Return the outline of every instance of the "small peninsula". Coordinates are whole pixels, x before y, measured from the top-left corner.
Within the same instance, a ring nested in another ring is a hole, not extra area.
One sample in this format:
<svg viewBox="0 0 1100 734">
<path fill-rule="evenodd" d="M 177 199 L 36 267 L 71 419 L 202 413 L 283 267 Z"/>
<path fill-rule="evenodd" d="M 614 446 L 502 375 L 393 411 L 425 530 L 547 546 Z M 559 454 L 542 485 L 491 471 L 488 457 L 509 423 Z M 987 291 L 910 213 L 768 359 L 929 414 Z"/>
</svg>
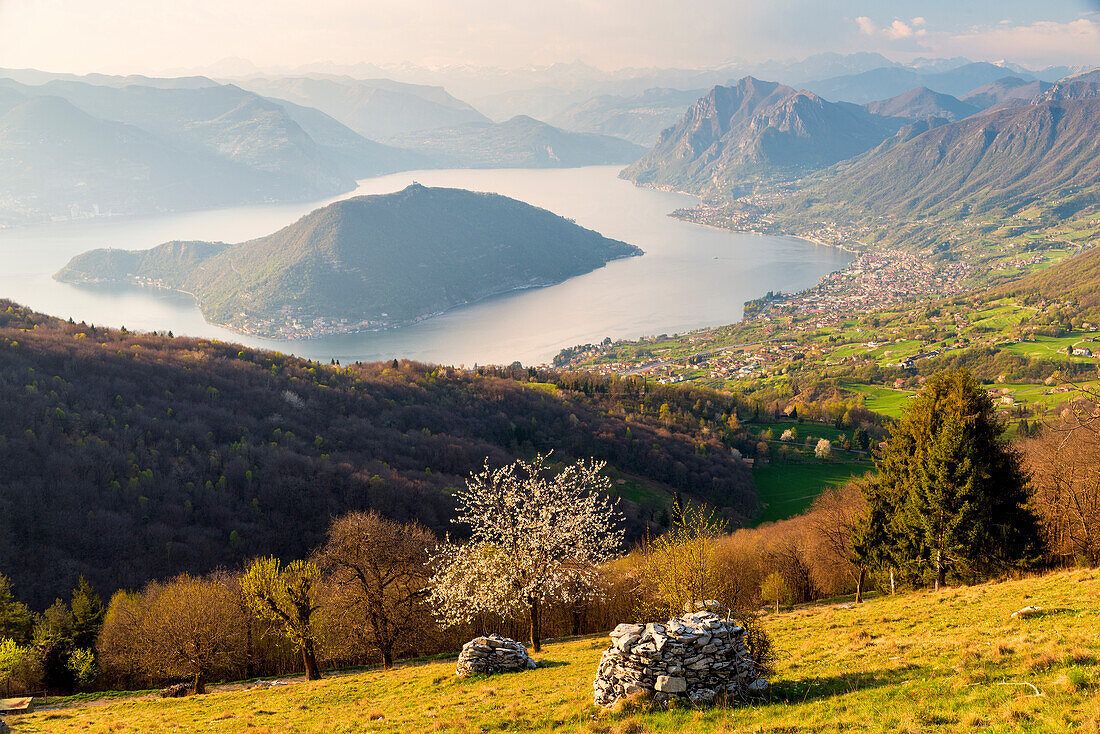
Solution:
<svg viewBox="0 0 1100 734">
<path fill-rule="evenodd" d="M 100 248 L 74 257 L 55 277 L 67 283 L 125 283 L 166 288 L 194 295 L 206 320 L 245 333 L 269 338 L 300 339 L 407 325 L 458 306 L 516 290 L 552 285 L 596 269 L 613 260 L 643 254 L 638 247 L 605 237 L 553 213 L 504 196 L 449 188 L 430 188 L 414 183 L 398 193 L 350 198 L 318 209 L 271 235 L 238 244 L 172 241 L 141 252 Z"/>
</svg>

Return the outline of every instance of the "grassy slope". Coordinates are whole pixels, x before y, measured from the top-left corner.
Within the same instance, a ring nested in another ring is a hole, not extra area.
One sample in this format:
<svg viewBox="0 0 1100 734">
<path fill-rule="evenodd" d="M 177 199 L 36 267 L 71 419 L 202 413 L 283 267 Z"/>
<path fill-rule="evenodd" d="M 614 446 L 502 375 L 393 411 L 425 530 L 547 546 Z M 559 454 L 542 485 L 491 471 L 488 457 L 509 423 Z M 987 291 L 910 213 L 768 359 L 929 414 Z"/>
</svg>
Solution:
<svg viewBox="0 0 1100 734">
<path fill-rule="evenodd" d="M 1100 277 L 1100 250 L 1095 248 L 1071 259 L 1065 267 L 1051 268 L 1028 276 L 1020 280 L 998 288 L 993 295 L 1022 297 L 1031 299 L 1064 300 L 1071 299 L 1077 301 L 1084 311 L 1093 312 L 1100 308 L 1100 297 L 1095 286 Z"/>
<path fill-rule="evenodd" d="M 1100 726 L 1100 640 L 1100 571 L 1072 571 L 1036 578 L 950 590 L 879 598 L 860 605 L 819 605 L 767 617 L 767 624 L 784 655 L 768 697 L 741 708 L 602 714 L 591 705 L 591 680 L 606 638 L 590 638 L 549 645 L 539 659 L 551 665 L 535 671 L 486 679 L 458 680 L 453 675 L 453 660 L 406 666 L 390 673 L 373 671 L 266 689 L 220 693 L 179 700 L 112 700 L 35 713 L 15 721 L 20 732 L 119 732 L 205 731 L 254 734 L 342 732 L 509 731 L 639 734 L 646 732 L 704 732 L 943 731 L 1042 732 L 1097 731 Z M 1012 620 L 1010 613 L 1029 604 L 1044 607 L 1044 616 Z"/>
<path fill-rule="evenodd" d="M 869 385 L 854 383 L 845 383 L 844 387 L 865 396 L 865 407 L 874 412 L 894 418 L 901 419 L 903 410 L 909 398 L 916 394 L 915 392 L 890 388 L 874 385 Z"/>
</svg>

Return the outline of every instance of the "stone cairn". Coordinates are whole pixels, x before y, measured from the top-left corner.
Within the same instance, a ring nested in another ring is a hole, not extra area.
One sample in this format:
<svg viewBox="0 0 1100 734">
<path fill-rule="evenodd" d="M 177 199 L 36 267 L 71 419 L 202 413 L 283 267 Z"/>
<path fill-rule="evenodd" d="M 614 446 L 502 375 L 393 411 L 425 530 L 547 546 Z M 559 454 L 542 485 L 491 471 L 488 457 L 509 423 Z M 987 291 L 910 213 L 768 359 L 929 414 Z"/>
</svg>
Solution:
<svg viewBox="0 0 1100 734">
<path fill-rule="evenodd" d="M 744 629 L 708 610 L 687 613 L 664 624 L 619 624 L 611 634 L 612 644 L 602 655 L 594 684 L 594 700 L 597 705 L 610 706 L 620 698 L 641 694 L 653 698 L 658 705 L 665 706 L 674 698 L 686 699 L 693 704 L 709 703 L 721 695 L 740 697 L 766 690 L 768 682 L 757 676 L 756 665 L 744 641 Z"/>
<path fill-rule="evenodd" d="M 464 645 L 458 659 L 456 670 L 456 675 L 463 677 L 470 675 L 487 675 L 502 672 L 518 671 L 537 668 L 537 664 L 528 655 L 524 645 L 514 640 L 495 634 L 475 638 Z"/>
<path fill-rule="evenodd" d="M 184 683 L 178 683 L 169 686 L 163 689 L 160 694 L 160 697 L 165 698 L 183 697 L 188 695 L 192 689 L 191 685 Z"/>
</svg>

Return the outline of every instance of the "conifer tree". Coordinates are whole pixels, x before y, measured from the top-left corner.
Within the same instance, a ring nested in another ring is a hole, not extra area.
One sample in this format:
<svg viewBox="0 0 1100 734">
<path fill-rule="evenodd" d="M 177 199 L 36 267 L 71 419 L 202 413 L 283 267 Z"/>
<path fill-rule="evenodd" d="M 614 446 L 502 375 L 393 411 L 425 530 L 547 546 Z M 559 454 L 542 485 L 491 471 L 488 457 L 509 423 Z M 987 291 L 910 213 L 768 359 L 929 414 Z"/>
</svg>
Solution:
<svg viewBox="0 0 1100 734">
<path fill-rule="evenodd" d="M 1038 523 L 1029 506 L 1031 492 L 1018 453 L 1000 439 L 1005 426 L 997 419 L 991 399 L 965 369 L 933 376 L 897 425 L 877 462 L 879 479 L 866 494 L 870 510 L 866 525 L 857 531 L 857 546 L 881 563 L 891 563 L 919 578 L 931 571 L 936 589 L 944 587 L 948 575 L 970 579 L 1035 558 L 1038 551 Z"/>
</svg>

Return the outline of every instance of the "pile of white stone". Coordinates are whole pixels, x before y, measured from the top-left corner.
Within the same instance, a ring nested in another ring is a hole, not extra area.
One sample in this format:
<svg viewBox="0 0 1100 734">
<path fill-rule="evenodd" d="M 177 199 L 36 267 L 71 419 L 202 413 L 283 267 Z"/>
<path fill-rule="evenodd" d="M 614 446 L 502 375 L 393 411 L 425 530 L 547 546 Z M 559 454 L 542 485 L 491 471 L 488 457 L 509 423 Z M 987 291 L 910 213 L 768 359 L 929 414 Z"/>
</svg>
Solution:
<svg viewBox="0 0 1100 734">
<path fill-rule="evenodd" d="M 768 683 L 757 675 L 757 667 L 744 641 L 744 629 L 733 622 L 709 611 L 703 610 L 685 614 L 664 624 L 620 624 L 611 634 L 612 644 L 602 655 L 594 684 L 594 700 L 597 705 L 609 706 L 620 698 L 643 694 L 664 707 L 673 698 L 685 699 L 693 704 L 710 703 L 720 696 L 741 697 L 766 690 Z"/>
<path fill-rule="evenodd" d="M 475 638 L 464 645 L 458 659 L 455 674 L 461 677 L 471 675 L 483 675 L 532 669 L 538 666 L 528 655 L 524 645 L 514 640 L 495 634 Z"/>
</svg>

